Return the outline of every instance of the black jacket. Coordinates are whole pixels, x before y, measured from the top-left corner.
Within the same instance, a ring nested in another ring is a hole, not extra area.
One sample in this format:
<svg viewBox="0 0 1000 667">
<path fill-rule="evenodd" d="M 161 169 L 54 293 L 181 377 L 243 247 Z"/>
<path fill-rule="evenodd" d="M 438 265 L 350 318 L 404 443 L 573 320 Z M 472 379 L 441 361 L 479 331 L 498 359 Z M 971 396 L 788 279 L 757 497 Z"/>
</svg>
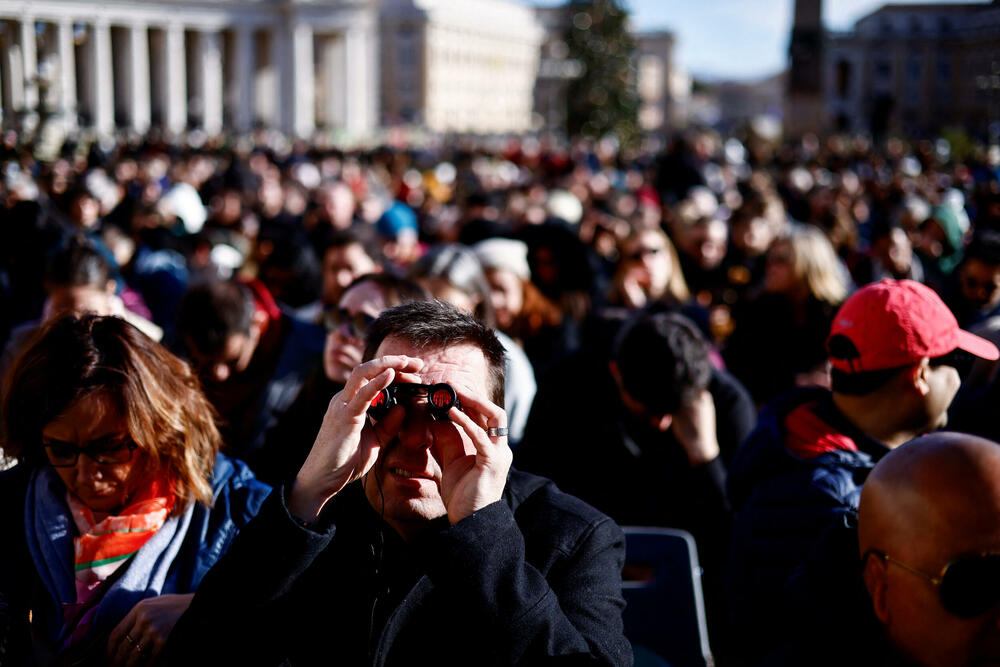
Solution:
<svg viewBox="0 0 1000 667">
<path fill-rule="evenodd" d="M 631 664 L 631 649 L 622 632 L 621 570 L 624 558 L 624 537 L 615 523 L 544 479 L 512 470 L 503 499 L 450 527 L 443 517 L 439 527 L 411 543 L 404 543 L 370 506 L 359 483 L 346 487 L 325 509 L 318 529 L 303 526 L 286 511 L 283 492 L 273 494 L 254 522 L 237 538 L 227 556 L 207 575 L 192 604 L 173 631 L 166 652 L 168 664 L 293 664 L 392 665 Z"/>
</svg>

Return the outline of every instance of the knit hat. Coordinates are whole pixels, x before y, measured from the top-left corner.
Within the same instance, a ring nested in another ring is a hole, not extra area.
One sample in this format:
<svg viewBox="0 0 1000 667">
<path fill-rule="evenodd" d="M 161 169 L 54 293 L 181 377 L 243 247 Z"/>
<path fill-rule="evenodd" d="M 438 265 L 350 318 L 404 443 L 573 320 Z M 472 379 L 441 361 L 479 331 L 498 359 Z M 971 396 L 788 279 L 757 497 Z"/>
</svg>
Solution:
<svg viewBox="0 0 1000 667">
<path fill-rule="evenodd" d="M 473 248 L 485 270 L 494 269 L 504 269 L 510 271 L 523 280 L 530 280 L 530 271 L 527 259 L 528 249 L 524 242 L 512 239 L 500 238 L 490 238 L 475 244 Z"/>
</svg>

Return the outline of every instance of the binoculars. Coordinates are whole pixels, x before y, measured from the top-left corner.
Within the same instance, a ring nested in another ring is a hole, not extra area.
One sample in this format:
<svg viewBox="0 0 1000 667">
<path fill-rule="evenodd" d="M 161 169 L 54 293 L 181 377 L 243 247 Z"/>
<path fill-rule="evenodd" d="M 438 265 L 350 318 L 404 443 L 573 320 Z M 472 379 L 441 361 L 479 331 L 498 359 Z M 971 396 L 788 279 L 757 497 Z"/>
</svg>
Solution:
<svg viewBox="0 0 1000 667">
<path fill-rule="evenodd" d="M 411 383 L 394 383 L 383 389 L 374 397 L 368 409 L 368 414 L 376 421 L 383 419 L 390 409 L 406 398 L 426 398 L 428 411 L 434 420 L 447 420 L 449 410 L 453 407 L 461 408 L 457 393 L 453 387 L 445 382 L 431 385 Z"/>
</svg>

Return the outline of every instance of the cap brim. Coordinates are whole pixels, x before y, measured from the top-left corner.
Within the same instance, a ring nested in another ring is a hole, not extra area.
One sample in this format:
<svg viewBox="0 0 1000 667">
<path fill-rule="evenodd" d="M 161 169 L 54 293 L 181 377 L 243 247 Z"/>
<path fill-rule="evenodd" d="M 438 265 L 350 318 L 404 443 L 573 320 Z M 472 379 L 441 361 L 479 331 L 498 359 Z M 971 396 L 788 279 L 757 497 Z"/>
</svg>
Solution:
<svg viewBox="0 0 1000 667">
<path fill-rule="evenodd" d="M 958 330 L 958 348 L 970 353 L 985 360 L 994 361 L 1000 358 L 1000 351 L 995 344 L 981 337 L 963 330 Z"/>
</svg>

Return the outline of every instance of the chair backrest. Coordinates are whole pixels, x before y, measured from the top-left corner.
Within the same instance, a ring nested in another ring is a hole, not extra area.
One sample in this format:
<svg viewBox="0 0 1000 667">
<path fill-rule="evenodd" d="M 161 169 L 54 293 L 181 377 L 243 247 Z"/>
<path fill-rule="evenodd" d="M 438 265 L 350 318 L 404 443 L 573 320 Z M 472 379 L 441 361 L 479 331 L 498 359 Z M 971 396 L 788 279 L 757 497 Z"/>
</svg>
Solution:
<svg viewBox="0 0 1000 667">
<path fill-rule="evenodd" d="M 623 617 L 626 636 L 633 644 L 650 650 L 667 660 L 673 667 L 710 666 L 714 663 L 710 652 L 701 582 L 701 570 L 693 537 L 687 531 L 650 527 L 624 527 L 626 542 L 626 563 L 623 573 L 623 594 L 627 603 Z"/>
</svg>

